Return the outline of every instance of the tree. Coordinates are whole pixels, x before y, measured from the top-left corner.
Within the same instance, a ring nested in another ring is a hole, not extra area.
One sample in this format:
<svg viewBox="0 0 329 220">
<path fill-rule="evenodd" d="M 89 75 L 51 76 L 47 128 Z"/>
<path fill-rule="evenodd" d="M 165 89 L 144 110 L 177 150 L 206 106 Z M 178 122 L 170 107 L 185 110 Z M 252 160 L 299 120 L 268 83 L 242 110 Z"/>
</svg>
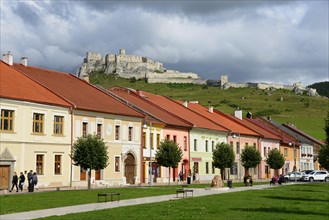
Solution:
<svg viewBox="0 0 329 220">
<path fill-rule="evenodd" d="M 261 156 L 259 152 L 255 147 L 251 146 L 247 146 L 242 150 L 241 159 L 242 164 L 245 169 L 245 176 L 248 176 L 249 174 L 249 168 L 253 168 L 257 166 L 261 161 Z"/>
<path fill-rule="evenodd" d="M 329 112 L 328 110 L 327 117 L 325 120 L 325 126 L 326 140 L 326 145 L 321 146 L 321 147 L 318 153 L 318 158 L 319 164 L 327 170 L 329 170 Z"/>
<path fill-rule="evenodd" d="M 96 134 L 94 135 L 89 134 L 85 137 L 79 137 L 72 147 L 72 153 L 70 156 L 74 163 L 72 164 L 79 166 L 84 169 L 88 171 L 88 190 L 90 190 L 91 170 L 103 169 L 107 167 L 109 158 L 108 155 L 108 150 L 103 140 L 99 138 Z"/>
<path fill-rule="evenodd" d="M 160 145 L 156 152 L 155 159 L 158 165 L 166 167 L 169 169 L 169 186 L 170 184 L 170 175 L 171 177 L 170 171 L 170 167 L 174 168 L 178 167 L 178 165 L 181 160 L 183 156 L 183 154 L 181 148 L 173 141 L 168 140 L 164 140 L 162 141 L 161 141 Z"/>
<path fill-rule="evenodd" d="M 232 147 L 224 143 L 218 143 L 216 146 L 216 147 L 213 152 L 213 165 L 221 170 L 221 175 L 223 180 L 225 168 L 229 168 L 233 166 L 235 158 L 235 155 Z"/>
<path fill-rule="evenodd" d="M 280 169 L 284 166 L 285 160 L 283 155 L 278 149 L 274 149 L 270 151 L 266 159 L 266 163 L 270 166 L 270 168 L 275 170 L 275 175 L 278 176 L 278 169 Z"/>
</svg>

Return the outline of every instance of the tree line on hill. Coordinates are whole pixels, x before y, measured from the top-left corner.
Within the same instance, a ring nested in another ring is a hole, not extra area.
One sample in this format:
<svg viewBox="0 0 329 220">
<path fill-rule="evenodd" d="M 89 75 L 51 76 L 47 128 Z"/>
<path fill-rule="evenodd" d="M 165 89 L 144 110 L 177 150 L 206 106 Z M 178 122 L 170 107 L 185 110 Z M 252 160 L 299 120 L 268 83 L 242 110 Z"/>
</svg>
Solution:
<svg viewBox="0 0 329 220">
<path fill-rule="evenodd" d="M 308 87 L 316 89 L 319 95 L 324 96 L 329 98 L 329 81 L 323 81 L 325 82 L 321 82 L 315 83 L 313 84 L 308 86 Z"/>
</svg>

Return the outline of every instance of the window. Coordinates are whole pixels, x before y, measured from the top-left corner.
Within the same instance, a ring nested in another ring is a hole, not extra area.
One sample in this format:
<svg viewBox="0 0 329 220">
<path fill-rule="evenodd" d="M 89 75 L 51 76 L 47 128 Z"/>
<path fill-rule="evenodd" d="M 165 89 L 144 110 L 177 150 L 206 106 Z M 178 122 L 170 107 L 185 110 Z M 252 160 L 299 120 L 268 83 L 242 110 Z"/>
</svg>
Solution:
<svg viewBox="0 0 329 220">
<path fill-rule="evenodd" d="M 1 109 L 1 116 L 0 131 L 9 131 L 13 132 L 13 127 L 14 115 L 14 111 L 12 110 Z"/>
<path fill-rule="evenodd" d="M 157 148 L 159 148 L 160 144 L 160 134 L 157 134 L 157 142 L 156 140 L 157 144 Z"/>
<path fill-rule="evenodd" d="M 86 137 L 87 135 L 87 127 L 88 123 L 87 122 L 83 122 L 83 127 L 82 125 L 83 132 L 82 133 L 83 137 Z"/>
<path fill-rule="evenodd" d="M 256 143 L 253 143 L 253 147 L 256 148 Z"/>
<path fill-rule="evenodd" d="M 55 114 L 54 119 L 54 126 L 53 133 L 56 135 L 63 135 L 63 129 L 64 117 L 62 116 L 56 116 Z"/>
<path fill-rule="evenodd" d="M 43 132 L 44 116 L 44 114 L 34 113 L 33 116 L 33 133 L 42 134 Z"/>
<path fill-rule="evenodd" d="M 267 156 L 267 147 L 262 148 L 264 149 L 264 156 Z"/>
<path fill-rule="evenodd" d="M 206 140 L 205 143 L 205 151 L 208 152 L 208 140 Z"/>
<path fill-rule="evenodd" d="M 197 151 L 197 139 L 194 139 L 194 151 Z"/>
<path fill-rule="evenodd" d="M 184 136 L 184 151 L 187 151 L 187 138 L 188 137 Z"/>
<path fill-rule="evenodd" d="M 206 162 L 206 168 L 205 166 L 206 170 L 206 174 L 210 173 L 209 172 L 209 162 Z"/>
<path fill-rule="evenodd" d="M 234 162 L 233 166 L 230 168 L 230 174 L 233 175 L 237 175 L 238 166 L 237 162 Z"/>
<path fill-rule="evenodd" d="M 55 176 L 56 175 L 60 175 L 61 173 L 61 160 L 62 156 L 60 155 L 55 155 L 54 171 Z"/>
<path fill-rule="evenodd" d="M 169 142 L 170 138 L 170 135 L 166 135 L 166 138 Z"/>
<path fill-rule="evenodd" d="M 97 124 L 97 136 L 100 138 L 102 138 L 102 124 Z"/>
<path fill-rule="evenodd" d="M 247 143 L 245 143 L 245 147 L 248 147 L 249 144 Z"/>
<path fill-rule="evenodd" d="M 128 141 L 132 141 L 133 131 L 133 127 L 129 127 L 128 130 Z"/>
<path fill-rule="evenodd" d="M 115 172 L 120 172 L 120 157 L 116 156 L 115 159 Z"/>
<path fill-rule="evenodd" d="M 214 141 L 212 141 L 212 153 L 214 151 L 214 147 L 215 147 Z"/>
<path fill-rule="evenodd" d="M 213 161 L 212 163 L 212 174 L 216 173 L 215 172 L 215 167 Z"/>
<path fill-rule="evenodd" d="M 115 140 L 119 140 L 120 136 L 120 127 L 121 126 L 117 125 L 115 127 Z"/>
<path fill-rule="evenodd" d="M 173 140 L 177 145 L 177 136 L 175 135 L 173 135 Z"/>
<path fill-rule="evenodd" d="M 151 148 L 154 149 L 154 138 L 153 133 L 149 134 L 151 135 L 150 138 L 151 138 L 150 142 L 151 144 Z"/>
<path fill-rule="evenodd" d="M 236 153 L 239 154 L 240 154 L 240 142 L 236 142 Z"/>
<path fill-rule="evenodd" d="M 143 148 L 146 148 L 146 132 L 143 132 L 142 142 L 143 146 Z"/>
<path fill-rule="evenodd" d="M 36 173 L 39 175 L 43 175 L 44 173 L 44 155 L 40 154 L 36 155 Z"/>
<path fill-rule="evenodd" d="M 233 141 L 230 141 L 230 146 L 233 147 Z"/>
</svg>

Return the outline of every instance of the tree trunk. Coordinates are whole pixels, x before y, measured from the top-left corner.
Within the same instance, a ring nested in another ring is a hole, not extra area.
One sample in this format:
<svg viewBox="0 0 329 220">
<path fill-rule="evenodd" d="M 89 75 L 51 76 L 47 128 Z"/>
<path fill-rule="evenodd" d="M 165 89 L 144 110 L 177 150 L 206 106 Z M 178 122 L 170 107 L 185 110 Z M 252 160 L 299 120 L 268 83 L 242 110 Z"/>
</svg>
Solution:
<svg viewBox="0 0 329 220">
<path fill-rule="evenodd" d="M 245 166 L 245 176 L 249 176 L 249 168 L 246 168 Z"/>
<path fill-rule="evenodd" d="M 169 177 L 168 184 L 170 185 L 171 170 L 170 167 L 168 167 L 169 171 Z"/>
<path fill-rule="evenodd" d="M 88 190 L 92 189 L 91 188 L 91 169 L 88 169 Z"/>
</svg>

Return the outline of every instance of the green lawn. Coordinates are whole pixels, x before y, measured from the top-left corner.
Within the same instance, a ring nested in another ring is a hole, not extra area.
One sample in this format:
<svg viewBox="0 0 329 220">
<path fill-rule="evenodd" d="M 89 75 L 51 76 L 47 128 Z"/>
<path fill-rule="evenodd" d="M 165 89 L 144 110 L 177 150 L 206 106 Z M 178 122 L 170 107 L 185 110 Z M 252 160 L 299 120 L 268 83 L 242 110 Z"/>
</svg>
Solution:
<svg viewBox="0 0 329 220">
<path fill-rule="evenodd" d="M 273 219 L 277 220 L 284 219 L 294 220 L 307 219 L 328 219 L 329 215 L 329 185 L 326 183 L 312 183 L 314 184 L 294 185 L 281 186 L 262 190 L 255 190 L 214 195 L 210 196 L 198 197 L 141 205 L 123 207 L 112 209 L 67 215 L 63 216 L 44 218 L 47 219 Z"/>
<path fill-rule="evenodd" d="M 93 203 L 97 202 L 97 194 L 105 192 L 121 192 L 120 199 L 122 200 L 127 199 L 144 197 L 162 195 L 174 194 L 176 189 L 181 188 L 181 185 L 173 185 L 169 186 L 160 186 L 146 187 L 112 188 L 92 190 L 71 190 L 46 192 L 30 193 L 18 194 L 0 195 L 0 214 L 6 214 L 20 212 L 43 209 L 53 208 L 74 205 Z M 190 186 L 194 188 L 205 188 L 210 186 L 210 184 L 191 184 Z M 243 183 L 233 183 L 235 187 L 239 187 L 243 185 Z M 265 184 L 261 182 L 259 182 L 254 184 Z"/>
</svg>

